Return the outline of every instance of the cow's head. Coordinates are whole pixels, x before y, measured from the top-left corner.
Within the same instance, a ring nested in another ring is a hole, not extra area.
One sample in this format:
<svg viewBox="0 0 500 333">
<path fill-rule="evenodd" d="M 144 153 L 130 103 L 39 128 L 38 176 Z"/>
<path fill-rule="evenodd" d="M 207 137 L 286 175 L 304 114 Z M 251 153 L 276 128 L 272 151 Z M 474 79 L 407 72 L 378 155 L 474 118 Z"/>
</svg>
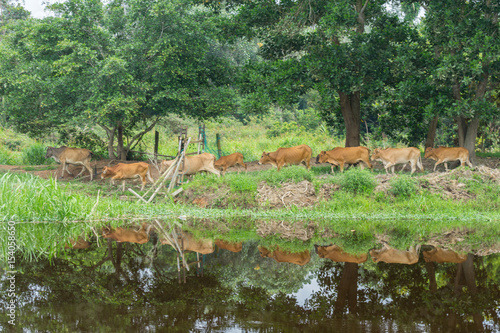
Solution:
<svg viewBox="0 0 500 333">
<path fill-rule="evenodd" d="M 380 154 L 381 150 L 380 148 L 376 148 L 373 152 L 372 157 L 371 155 L 371 160 L 374 161 L 379 158 L 380 158 Z"/>
<path fill-rule="evenodd" d="M 264 164 L 270 162 L 271 162 L 270 155 L 270 153 L 267 153 L 264 151 L 258 163 L 259 165 Z"/>
<path fill-rule="evenodd" d="M 425 151 L 424 158 L 432 158 L 434 154 L 434 148 L 430 147 L 427 147 Z"/>
<path fill-rule="evenodd" d="M 47 148 L 47 152 L 45 156 L 45 158 L 49 158 L 53 156 L 54 156 L 54 152 L 52 151 L 56 148 L 49 146 Z"/>
<path fill-rule="evenodd" d="M 105 167 L 104 165 L 103 170 L 101 175 L 101 179 L 108 178 L 113 176 L 111 172 L 106 165 Z"/>
<path fill-rule="evenodd" d="M 164 173 L 172 164 L 174 160 L 163 160 L 160 165 L 160 175 Z"/>
<path fill-rule="evenodd" d="M 318 155 L 316 159 L 316 163 L 325 163 L 327 158 L 327 156 L 326 151 L 321 151 L 319 155 Z"/>
<path fill-rule="evenodd" d="M 270 257 L 271 253 L 271 251 L 264 247 L 260 246 L 258 246 L 258 249 L 260 253 L 261 257 L 265 258 Z"/>
</svg>

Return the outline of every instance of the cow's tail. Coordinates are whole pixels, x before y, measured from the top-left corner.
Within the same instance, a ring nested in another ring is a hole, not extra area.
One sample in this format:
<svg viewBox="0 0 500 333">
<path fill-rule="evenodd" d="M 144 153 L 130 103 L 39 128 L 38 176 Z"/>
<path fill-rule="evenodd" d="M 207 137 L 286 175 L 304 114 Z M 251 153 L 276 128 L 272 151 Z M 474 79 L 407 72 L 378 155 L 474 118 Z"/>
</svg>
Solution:
<svg viewBox="0 0 500 333">
<path fill-rule="evenodd" d="M 147 170 L 147 171 L 146 175 L 148 179 L 151 183 L 154 183 L 154 181 L 151 176 L 150 169 L 149 167 Z"/>
</svg>

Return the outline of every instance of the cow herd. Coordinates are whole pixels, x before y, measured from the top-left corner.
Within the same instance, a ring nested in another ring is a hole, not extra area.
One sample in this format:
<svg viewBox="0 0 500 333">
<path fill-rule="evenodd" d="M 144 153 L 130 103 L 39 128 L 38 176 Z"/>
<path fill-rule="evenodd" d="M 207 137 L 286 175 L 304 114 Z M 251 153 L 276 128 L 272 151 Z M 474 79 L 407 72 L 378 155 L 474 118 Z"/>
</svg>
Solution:
<svg viewBox="0 0 500 333">
<path fill-rule="evenodd" d="M 376 148 L 370 157 L 370 150 L 365 147 L 360 146 L 356 147 L 339 147 L 326 151 L 321 151 L 316 158 L 316 163 L 329 163 L 334 174 L 334 167 L 339 167 L 342 173 L 346 166 L 359 164 L 361 168 L 368 167 L 372 170 L 373 166 L 370 161 L 381 161 L 387 174 L 390 170 L 394 174 L 396 164 L 403 164 L 403 169 L 410 163 L 411 175 L 418 169 L 423 172 L 423 168 L 420 150 L 414 147 L 404 148 Z M 243 155 L 237 152 L 229 155 L 224 156 L 217 160 L 213 154 L 205 153 L 186 157 L 181 171 L 186 175 L 191 175 L 203 171 L 212 173 L 218 176 L 224 175 L 229 167 L 239 165 L 247 169 L 247 165 L 243 161 Z M 273 152 L 263 152 L 258 164 L 270 164 L 276 167 L 278 171 L 286 165 L 298 165 L 304 163 L 308 170 L 311 166 L 312 150 L 308 145 L 303 144 L 296 147 L 280 148 Z M 77 177 L 81 175 L 87 168 L 92 181 L 93 175 L 90 163 L 92 152 L 87 149 L 63 147 L 58 148 L 52 147 L 47 148 L 46 158 L 52 158 L 62 165 L 61 179 L 65 171 L 72 174 L 68 169 L 68 164 L 82 165 L 82 169 Z M 122 180 L 122 191 L 125 187 L 125 180 L 140 177 L 142 182 L 141 191 L 146 186 L 146 179 L 153 183 L 148 164 L 143 162 L 129 164 L 119 163 L 115 166 L 105 166 L 101 175 L 101 179 L 110 178 L 113 184 L 115 180 Z M 466 164 L 472 168 L 468 150 L 462 147 L 454 147 L 450 148 L 441 146 L 437 148 L 429 148 L 425 150 L 424 158 L 435 160 L 434 171 L 439 164 L 443 163 L 448 172 L 448 163 L 459 160 L 462 166 Z M 163 160 L 160 167 L 160 174 L 170 167 L 173 162 L 172 160 Z"/>
<path fill-rule="evenodd" d="M 336 262 L 344 262 L 360 264 L 366 262 L 369 254 L 374 263 L 382 262 L 412 265 L 418 263 L 421 247 L 426 249 L 422 251 L 424 262 L 449 263 L 462 263 L 466 261 L 468 255 L 434 246 L 427 245 L 411 247 L 407 250 L 398 250 L 383 242 L 383 247 L 379 249 L 371 249 L 368 253 L 358 254 L 353 254 L 346 252 L 337 245 L 320 246 L 315 244 L 315 251 L 320 258 L 326 258 Z M 158 241 L 163 245 L 170 245 L 175 249 L 184 252 L 195 252 L 199 254 L 209 254 L 214 252 L 216 248 L 223 249 L 236 253 L 242 251 L 243 243 L 200 238 L 196 238 L 190 233 L 186 231 L 180 231 L 175 238 L 160 236 Z M 151 233 L 154 228 L 151 224 L 143 223 L 140 227 L 122 227 L 114 228 L 106 227 L 102 229 L 102 237 L 122 243 L 132 243 L 143 244 L 149 242 Z M 277 246 L 273 249 L 262 246 L 258 246 L 259 255 L 263 258 L 271 258 L 280 263 L 290 263 L 302 266 L 310 262 L 311 254 L 309 250 L 292 253 Z M 92 244 L 80 237 L 77 241 L 71 240 L 65 248 L 81 249 L 88 248 Z"/>
</svg>

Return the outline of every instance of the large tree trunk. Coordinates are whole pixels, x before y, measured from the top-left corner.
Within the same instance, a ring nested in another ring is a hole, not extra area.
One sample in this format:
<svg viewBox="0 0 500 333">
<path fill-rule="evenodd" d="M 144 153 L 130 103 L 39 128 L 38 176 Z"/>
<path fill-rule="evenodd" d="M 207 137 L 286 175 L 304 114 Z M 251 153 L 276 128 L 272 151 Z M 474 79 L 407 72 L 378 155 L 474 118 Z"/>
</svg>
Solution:
<svg viewBox="0 0 500 333">
<path fill-rule="evenodd" d="M 464 140 L 463 147 L 467 148 L 469 152 L 469 159 L 471 163 L 476 164 L 475 159 L 476 155 L 475 150 L 476 139 L 479 125 L 479 118 L 474 118 L 468 123 L 466 134 Z"/>
<path fill-rule="evenodd" d="M 347 301 L 349 308 L 350 313 L 356 314 L 357 310 L 357 293 L 358 271 L 358 264 L 354 263 L 349 263 L 345 262 L 341 278 L 339 282 L 337 294 L 337 299 L 335 305 L 334 314 L 342 314 L 345 306 L 346 301 Z"/>
<path fill-rule="evenodd" d="M 434 143 L 436 135 L 437 126 L 438 122 L 438 116 L 435 116 L 431 121 L 429 125 L 429 129 L 427 135 L 425 145 L 425 149 L 429 147 L 434 147 Z"/>
<path fill-rule="evenodd" d="M 107 126 L 100 124 L 100 125 L 106 132 L 108 139 L 108 143 L 107 147 L 108 151 L 108 158 L 111 159 L 115 159 L 116 157 L 114 153 L 114 139 L 116 128 L 117 127 L 109 128 Z"/>
<path fill-rule="evenodd" d="M 360 111 L 360 92 L 358 91 L 350 94 L 346 94 L 342 92 L 339 92 L 341 110 L 343 117 L 345 125 L 346 131 L 346 138 L 345 147 L 355 147 L 360 145 L 360 122 L 361 118 Z"/>
</svg>

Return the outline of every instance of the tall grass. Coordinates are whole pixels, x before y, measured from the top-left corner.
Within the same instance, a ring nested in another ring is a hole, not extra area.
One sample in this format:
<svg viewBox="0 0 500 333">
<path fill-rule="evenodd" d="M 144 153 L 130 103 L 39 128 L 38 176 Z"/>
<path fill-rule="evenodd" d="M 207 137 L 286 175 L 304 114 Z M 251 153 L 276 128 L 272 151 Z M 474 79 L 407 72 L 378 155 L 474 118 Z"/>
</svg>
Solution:
<svg viewBox="0 0 500 333">
<path fill-rule="evenodd" d="M 41 165 L 49 163 L 47 162 L 49 161 L 45 158 L 46 152 L 46 148 L 44 144 L 37 142 L 25 148 L 22 152 L 22 160 L 23 164 L 28 165 Z"/>
</svg>

